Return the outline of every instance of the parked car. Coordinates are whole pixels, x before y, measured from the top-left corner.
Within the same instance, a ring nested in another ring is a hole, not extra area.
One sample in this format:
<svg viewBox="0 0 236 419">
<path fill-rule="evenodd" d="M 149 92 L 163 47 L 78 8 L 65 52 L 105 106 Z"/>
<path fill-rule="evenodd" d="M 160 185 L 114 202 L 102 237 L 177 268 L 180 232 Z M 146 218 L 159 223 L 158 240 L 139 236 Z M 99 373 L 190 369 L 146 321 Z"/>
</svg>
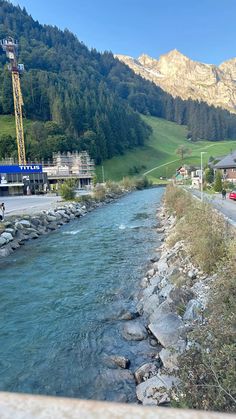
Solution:
<svg viewBox="0 0 236 419">
<path fill-rule="evenodd" d="M 232 191 L 229 193 L 229 199 L 236 200 L 236 190 Z"/>
</svg>

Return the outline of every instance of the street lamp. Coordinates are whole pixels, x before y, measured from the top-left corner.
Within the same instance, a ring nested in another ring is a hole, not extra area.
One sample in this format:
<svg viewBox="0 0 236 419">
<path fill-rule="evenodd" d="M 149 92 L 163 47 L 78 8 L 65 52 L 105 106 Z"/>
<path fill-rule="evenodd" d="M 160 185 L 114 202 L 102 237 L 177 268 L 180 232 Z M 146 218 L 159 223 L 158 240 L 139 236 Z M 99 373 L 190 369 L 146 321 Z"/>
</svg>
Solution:
<svg viewBox="0 0 236 419">
<path fill-rule="evenodd" d="M 205 154 L 208 152 L 201 151 L 201 202 L 203 202 L 203 154 Z"/>
</svg>

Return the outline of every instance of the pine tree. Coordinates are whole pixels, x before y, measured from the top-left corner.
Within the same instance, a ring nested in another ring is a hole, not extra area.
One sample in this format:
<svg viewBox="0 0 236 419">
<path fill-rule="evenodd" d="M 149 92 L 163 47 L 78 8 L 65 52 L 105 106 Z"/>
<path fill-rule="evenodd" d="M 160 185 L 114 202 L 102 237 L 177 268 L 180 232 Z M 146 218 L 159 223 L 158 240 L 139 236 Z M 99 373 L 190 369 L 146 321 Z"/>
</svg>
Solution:
<svg viewBox="0 0 236 419">
<path fill-rule="evenodd" d="M 221 171 L 217 170 L 215 175 L 214 190 L 217 192 L 221 192 L 222 190 L 222 178 Z"/>
</svg>

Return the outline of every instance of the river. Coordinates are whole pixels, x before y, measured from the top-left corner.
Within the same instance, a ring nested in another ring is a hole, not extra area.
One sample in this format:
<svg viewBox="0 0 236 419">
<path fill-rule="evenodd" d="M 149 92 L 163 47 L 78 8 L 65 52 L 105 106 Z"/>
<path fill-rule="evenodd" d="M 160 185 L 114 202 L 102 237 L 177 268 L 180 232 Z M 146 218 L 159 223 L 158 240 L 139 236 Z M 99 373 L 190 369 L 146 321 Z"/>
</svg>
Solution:
<svg viewBox="0 0 236 419">
<path fill-rule="evenodd" d="M 127 401 L 135 401 L 133 383 L 114 384 L 111 378 L 103 380 L 103 371 L 113 372 L 107 369 L 105 355 L 117 354 L 127 356 L 131 361 L 131 371 L 148 359 L 148 353 L 151 349 L 147 341 L 136 342 L 126 341 L 120 333 L 124 322 L 117 319 L 122 309 L 134 310 L 134 297 L 153 250 L 157 245 L 157 235 L 154 228 L 156 222 L 155 213 L 163 193 L 162 187 L 132 193 L 108 205 L 97 209 L 80 219 L 71 222 L 60 229 L 36 240 L 27 243 L 13 254 L 0 262 L 0 390 L 95 399 L 119 400 L 119 394 L 128 393 Z"/>
</svg>

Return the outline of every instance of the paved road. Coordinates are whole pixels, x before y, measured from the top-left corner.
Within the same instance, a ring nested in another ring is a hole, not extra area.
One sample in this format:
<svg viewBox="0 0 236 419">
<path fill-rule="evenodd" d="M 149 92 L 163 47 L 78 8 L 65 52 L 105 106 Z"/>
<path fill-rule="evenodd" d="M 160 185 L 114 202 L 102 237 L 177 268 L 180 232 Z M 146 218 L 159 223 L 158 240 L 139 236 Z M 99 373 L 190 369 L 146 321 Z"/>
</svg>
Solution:
<svg viewBox="0 0 236 419">
<path fill-rule="evenodd" d="M 233 225 L 236 225 L 236 201 L 233 201 L 228 198 L 228 193 L 225 200 L 222 199 L 221 194 L 217 194 L 211 195 L 204 193 L 203 196 L 204 200 L 209 202 L 215 208 L 219 211 L 227 218 L 231 221 Z M 200 198 L 200 191 L 196 190 L 193 190 L 189 189 L 194 195 Z"/>
<path fill-rule="evenodd" d="M 0 197 L 0 202 L 4 202 L 6 209 L 5 216 L 12 215 L 19 214 L 30 214 L 37 213 L 43 210 L 49 209 L 54 207 L 62 199 L 58 196 L 19 196 L 17 197 Z"/>
</svg>

